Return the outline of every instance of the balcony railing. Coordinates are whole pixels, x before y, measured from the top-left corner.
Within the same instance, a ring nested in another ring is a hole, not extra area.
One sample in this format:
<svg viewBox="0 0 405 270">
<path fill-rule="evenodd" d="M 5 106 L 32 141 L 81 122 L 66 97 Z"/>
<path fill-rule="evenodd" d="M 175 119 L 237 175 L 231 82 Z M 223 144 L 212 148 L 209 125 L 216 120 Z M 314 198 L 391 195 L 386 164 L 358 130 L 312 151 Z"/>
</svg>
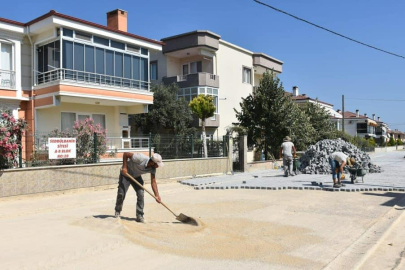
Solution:
<svg viewBox="0 0 405 270">
<path fill-rule="evenodd" d="M 5 70 L 1 70 L 0 68 L 0 88 L 15 89 L 15 71 Z"/>
<path fill-rule="evenodd" d="M 113 76 L 107 75 L 88 72 L 66 69 L 56 69 L 42 73 L 37 73 L 36 77 L 36 81 L 37 85 L 43 84 L 55 81 L 62 81 L 73 82 L 83 84 L 87 84 L 103 86 L 112 87 L 132 89 L 137 89 L 149 91 L 150 89 L 150 83 L 144 81 Z"/>
<path fill-rule="evenodd" d="M 202 72 L 198 72 L 200 73 L 196 73 L 184 75 L 180 75 L 169 77 L 164 77 L 163 79 L 163 83 L 167 85 L 169 85 L 173 83 L 177 83 L 179 86 L 181 88 L 197 86 L 203 86 L 201 85 L 218 88 L 219 86 L 219 77 L 218 75 Z"/>
</svg>

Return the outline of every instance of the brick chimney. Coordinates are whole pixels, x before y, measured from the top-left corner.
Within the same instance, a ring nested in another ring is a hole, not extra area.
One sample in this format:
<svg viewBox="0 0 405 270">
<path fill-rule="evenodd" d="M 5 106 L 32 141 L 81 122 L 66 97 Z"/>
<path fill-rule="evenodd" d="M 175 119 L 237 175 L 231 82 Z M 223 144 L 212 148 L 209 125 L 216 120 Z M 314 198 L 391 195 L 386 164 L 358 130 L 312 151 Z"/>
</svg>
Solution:
<svg viewBox="0 0 405 270">
<path fill-rule="evenodd" d="M 367 113 L 364 113 L 364 116 L 367 117 Z"/>
<path fill-rule="evenodd" d="M 341 114 L 343 112 L 339 109 L 338 108 L 337 113 Z"/>
<path fill-rule="evenodd" d="M 299 90 L 298 86 L 293 86 L 293 96 L 295 97 L 299 95 Z"/>
<path fill-rule="evenodd" d="M 372 117 L 373 120 L 375 120 L 375 114 L 373 114 Z"/>
<path fill-rule="evenodd" d="M 378 121 L 380 121 L 380 117 L 377 117 Z"/>
<path fill-rule="evenodd" d="M 356 116 L 358 119 L 359 115 L 359 110 L 356 110 Z"/>
<path fill-rule="evenodd" d="M 118 9 L 108 12 L 107 13 L 107 26 L 114 29 L 122 31 L 127 32 L 127 12 L 123 10 L 119 9 Z"/>
</svg>

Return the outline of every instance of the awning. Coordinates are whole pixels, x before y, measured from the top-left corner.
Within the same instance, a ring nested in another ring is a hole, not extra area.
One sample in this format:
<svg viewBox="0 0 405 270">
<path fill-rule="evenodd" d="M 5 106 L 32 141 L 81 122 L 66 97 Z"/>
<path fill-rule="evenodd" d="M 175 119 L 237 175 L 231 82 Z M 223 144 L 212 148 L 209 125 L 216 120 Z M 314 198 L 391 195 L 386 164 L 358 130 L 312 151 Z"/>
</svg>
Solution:
<svg viewBox="0 0 405 270">
<path fill-rule="evenodd" d="M 367 125 L 377 127 L 377 122 L 373 120 L 369 119 L 367 119 Z"/>
</svg>

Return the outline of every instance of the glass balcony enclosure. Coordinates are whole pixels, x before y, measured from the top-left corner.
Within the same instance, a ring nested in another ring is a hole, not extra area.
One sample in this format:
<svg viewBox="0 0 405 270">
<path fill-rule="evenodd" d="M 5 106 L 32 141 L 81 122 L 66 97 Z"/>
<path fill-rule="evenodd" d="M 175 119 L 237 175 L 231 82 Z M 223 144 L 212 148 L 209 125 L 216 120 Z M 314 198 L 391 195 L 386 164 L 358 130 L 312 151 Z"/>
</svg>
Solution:
<svg viewBox="0 0 405 270">
<path fill-rule="evenodd" d="M 36 84 L 42 84 L 57 80 L 74 81 L 74 82 L 134 89 L 149 90 L 149 52 L 147 49 L 73 30 L 67 29 L 62 29 L 63 34 L 59 39 L 41 46 L 37 47 L 37 65 Z"/>
</svg>

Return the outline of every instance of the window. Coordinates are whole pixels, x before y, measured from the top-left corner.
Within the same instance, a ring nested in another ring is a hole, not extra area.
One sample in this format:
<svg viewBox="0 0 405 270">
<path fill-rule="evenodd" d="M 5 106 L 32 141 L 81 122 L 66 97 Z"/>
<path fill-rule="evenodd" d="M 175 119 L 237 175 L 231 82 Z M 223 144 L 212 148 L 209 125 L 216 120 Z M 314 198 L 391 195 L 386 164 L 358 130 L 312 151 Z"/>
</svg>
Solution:
<svg viewBox="0 0 405 270">
<path fill-rule="evenodd" d="M 63 31 L 63 36 L 65 36 L 73 38 L 73 30 L 67 29 L 64 28 Z"/>
<path fill-rule="evenodd" d="M 243 83 L 246 83 L 251 84 L 251 69 L 249 68 L 243 67 Z"/>
<path fill-rule="evenodd" d="M 367 133 L 368 129 L 367 128 L 367 123 L 357 123 L 357 133 Z"/>
<path fill-rule="evenodd" d="M 94 47 L 85 45 L 85 71 L 88 72 L 94 73 L 95 72 L 94 59 L 95 61 L 94 52 Z"/>
<path fill-rule="evenodd" d="M 0 69 L 3 70 L 12 70 L 12 45 L 10 44 L 4 43 L 0 43 L 1 50 L 0 53 Z"/>
<path fill-rule="evenodd" d="M 140 47 L 129 45 L 127 45 L 127 51 L 135 52 L 139 53 L 140 49 Z"/>
<path fill-rule="evenodd" d="M 75 37 L 78 39 L 86 40 L 87 41 L 91 41 L 92 39 L 92 35 L 90 34 L 85 33 L 81 32 L 75 31 Z"/>
<path fill-rule="evenodd" d="M 183 66 L 183 71 L 182 75 L 188 75 L 189 74 L 188 69 L 189 65 L 188 67 L 188 64 L 184 65 Z"/>
<path fill-rule="evenodd" d="M 105 129 L 106 125 L 105 119 L 105 115 L 101 114 L 95 114 L 67 112 L 62 112 L 61 115 L 61 130 L 65 131 L 66 130 L 72 130 L 74 125 L 75 120 L 76 121 L 83 121 L 88 118 L 92 118 L 94 122 L 94 124 L 100 124 L 101 127 Z"/>
<path fill-rule="evenodd" d="M 125 44 L 123 43 L 111 40 L 111 47 L 123 50 L 125 50 Z"/>
<path fill-rule="evenodd" d="M 157 61 L 153 61 L 155 62 L 151 62 L 150 65 L 150 72 L 151 74 L 150 79 L 153 80 L 157 80 Z"/>
<path fill-rule="evenodd" d="M 79 43 L 74 43 L 74 69 L 80 71 L 84 71 L 84 45 Z"/>
<path fill-rule="evenodd" d="M 106 46 L 109 46 L 109 40 L 107 39 L 96 36 L 93 37 L 93 42 L 99 44 Z"/>
<path fill-rule="evenodd" d="M 62 112 L 61 115 L 61 130 L 63 131 L 68 130 L 72 130 L 72 129 L 74 125 L 75 120 L 76 122 L 76 115 L 77 114 L 73 113 Z"/>
<path fill-rule="evenodd" d="M 214 88 L 206 87 L 199 87 L 198 90 L 195 86 L 195 88 L 189 88 L 179 89 L 177 93 L 177 98 L 182 98 L 189 102 L 200 94 L 208 95 L 212 96 L 214 100 L 214 104 L 216 108 L 215 114 L 216 113 L 218 113 L 218 89 Z"/>
<path fill-rule="evenodd" d="M 193 62 L 185 64 L 183 64 L 183 70 L 182 68 L 183 73 L 182 75 L 194 74 L 200 72 L 202 72 L 202 61 L 196 61 L 198 62 Z"/>
<path fill-rule="evenodd" d="M 69 41 L 63 40 L 63 68 L 69 69 L 73 69 L 73 42 Z M 38 64 L 40 60 L 41 62 L 40 56 L 38 53 Z M 41 71 L 39 66 L 37 70 Z"/>
<path fill-rule="evenodd" d="M 148 55 L 148 49 L 142 48 L 141 49 L 141 54 L 146 55 Z"/>
<path fill-rule="evenodd" d="M 106 75 L 109 75 L 114 76 L 114 52 L 109 50 L 106 50 Z"/>
</svg>

